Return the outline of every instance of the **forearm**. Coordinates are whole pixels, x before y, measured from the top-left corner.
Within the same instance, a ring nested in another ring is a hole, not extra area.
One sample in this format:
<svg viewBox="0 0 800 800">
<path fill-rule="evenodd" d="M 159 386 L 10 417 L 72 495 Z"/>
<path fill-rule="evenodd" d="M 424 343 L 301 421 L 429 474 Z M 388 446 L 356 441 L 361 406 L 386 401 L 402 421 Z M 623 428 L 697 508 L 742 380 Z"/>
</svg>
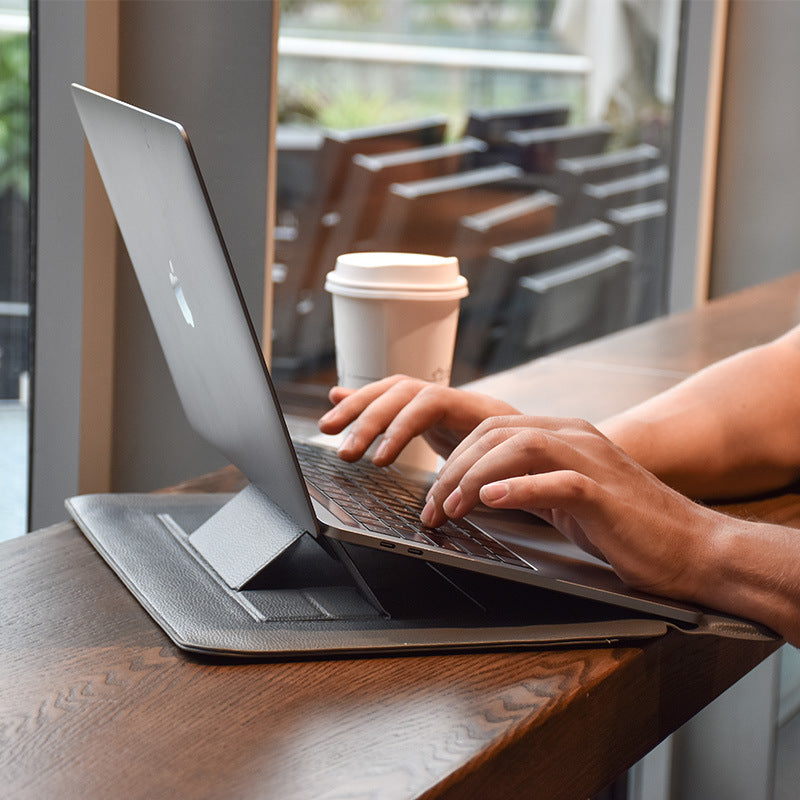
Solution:
<svg viewBox="0 0 800 800">
<path fill-rule="evenodd" d="M 694 559 L 694 571 L 685 585 L 671 595 L 757 621 L 773 629 L 795 646 L 800 645 L 800 531 L 782 526 L 735 519 L 719 514 L 713 533 L 707 539 L 701 557 Z"/>
<path fill-rule="evenodd" d="M 649 470 L 680 491 L 695 497 L 718 498 L 741 496 L 784 486 L 800 476 L 800 335 L 795 331 L 768 345 L 746 351 L 704 370 L 668 391 L 599 425 L 606 435 Z"/>
</svg>

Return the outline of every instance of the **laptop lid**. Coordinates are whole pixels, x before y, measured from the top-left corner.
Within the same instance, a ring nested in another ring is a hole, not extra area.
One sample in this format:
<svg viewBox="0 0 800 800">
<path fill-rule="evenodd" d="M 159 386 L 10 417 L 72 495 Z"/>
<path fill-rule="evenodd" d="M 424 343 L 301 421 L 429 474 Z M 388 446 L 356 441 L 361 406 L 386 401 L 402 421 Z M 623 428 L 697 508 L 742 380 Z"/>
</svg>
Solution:
<svg viewBox="0 0 800 800">
<path fill-rule="evenodd" d="M 304 530 L 318 534 L 318 525 L 290 440 L 277 398 L 187 135 L 181 125 L 73 83 L 74 102 L 110 200 L 186 416 L 194 429 L 213 445 Z"/>
</svg>

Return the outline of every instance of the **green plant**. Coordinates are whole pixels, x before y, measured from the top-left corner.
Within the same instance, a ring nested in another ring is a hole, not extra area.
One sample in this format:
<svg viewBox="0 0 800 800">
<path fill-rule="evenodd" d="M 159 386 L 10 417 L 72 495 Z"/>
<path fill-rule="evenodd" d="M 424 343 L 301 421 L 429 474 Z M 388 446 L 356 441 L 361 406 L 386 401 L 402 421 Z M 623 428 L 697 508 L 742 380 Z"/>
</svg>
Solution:
<svg viewBox="0 0 800 800">
<path fill-rule="evenodd" d="M 319 111 L 319 121 L 323 126 L 338 129 L 350 129 L 406 119 L 415 115 L 414 106 L 409 103 L 405 103 L 392 101 L 388 94 L 378 92 L 364 93 L 354 89 L 342 89 Z"/>
<path fill-rule="evenodd" d="M 30 103 L 29 80 L 29 44 L 27 34 L 8 34 L 0 36 L 0 193 L 13 186 L 26 200 L 29 194 L 30 174 Z"/>
</svg>

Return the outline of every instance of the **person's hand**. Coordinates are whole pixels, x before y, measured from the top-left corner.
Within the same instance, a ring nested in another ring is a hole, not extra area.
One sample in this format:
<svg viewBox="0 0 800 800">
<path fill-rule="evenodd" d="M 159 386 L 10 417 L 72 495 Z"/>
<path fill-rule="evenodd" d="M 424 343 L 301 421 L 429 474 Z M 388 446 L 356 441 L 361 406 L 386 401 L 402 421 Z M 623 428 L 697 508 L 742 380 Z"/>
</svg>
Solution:
<svg viewBox="0 0 800 800">
<path fill-rule="evenodd" d="M 482 423 L 452 452 L 429 492 L 421 520 L 432 528 L 450 518 L 462 517 L 480 501 L 489 507 L 522 509 L 541 517 L 585 550 L 606 560 L 626 583 L 641 590 L 687 599 L 696 596 L 692 566 L 729 518 L 698 505 L 663 484 L 587 422 L 515 415 L 492 418 Z"/>
<path fill-rule="evenodd" d="M 351 424 L 348 435 L 338 451 L 343 460 L 354 461 L 361 458 L 374 441 L 382 434 L 381 442 L 372 458 L 375 463 L 384 466 L 392 462 L 413 437 L 424 434 L 427 441 L 440 456 L 447 457 L 456 445 L 481 422 L 490 416 L 519 414 L 507 403 L 482 394 L 447 387 L 396 374 L 356 390 L 333 387 L 328 394 L 334 407 L 319 420 L 319 428 L 325 434 L 337 434 Z"/>
</svg>

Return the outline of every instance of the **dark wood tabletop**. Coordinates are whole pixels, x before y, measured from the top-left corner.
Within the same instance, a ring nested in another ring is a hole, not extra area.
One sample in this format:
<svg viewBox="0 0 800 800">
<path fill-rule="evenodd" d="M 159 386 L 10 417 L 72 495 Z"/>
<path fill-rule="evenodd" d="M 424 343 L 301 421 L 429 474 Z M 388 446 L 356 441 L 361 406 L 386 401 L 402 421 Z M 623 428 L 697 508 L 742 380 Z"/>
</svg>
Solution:
<svg viewBox="0 0 800 800">
<path fill-rule="evenodd" d="M 73 525 L 64 523 L 0 545 L 0 787 L 8 798 L 178 798 L 506 798 L 510 797 L 585 798 L 597 792 L 773 651 L 779 644 L 676 632 L 632 646 L 565 647 L 517 652 L 279 662 L 233 662 L 186 655 L 167 639 Z M 800 322 L 800 275 L 728 297 L 700 310 L 657 321 L 481 381 L 478 387 L 504 397 L 525 411 L 584 416 L 595 421 L 659 391 L 718 358 L 777 335 Z M 788 493 L 732 509 L 800 526 L 800 495 Z M 232 490 L 244 482 L 233 468 L 177 486 L 178 491 Z"/>
</svg>

